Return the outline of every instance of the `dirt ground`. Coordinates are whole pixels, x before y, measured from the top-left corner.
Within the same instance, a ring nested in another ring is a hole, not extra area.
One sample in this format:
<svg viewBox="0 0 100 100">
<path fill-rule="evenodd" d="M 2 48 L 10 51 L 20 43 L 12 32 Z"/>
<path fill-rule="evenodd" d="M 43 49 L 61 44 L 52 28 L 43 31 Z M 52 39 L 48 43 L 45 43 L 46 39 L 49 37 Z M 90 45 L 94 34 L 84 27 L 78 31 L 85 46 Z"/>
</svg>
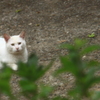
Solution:
<svg viewBox="0 0 100 100">
<path fill-rule="evenodd" d="M 72 43 L 72 42 L 75 38 L 88 39 L 90 44 L 99 44 L 100 42 L 100 0 L 0 0 L 0 35 L 4 34 L 2 33 L 7 33 L 11 35 L 19 34 L 22 30 L 26 31 L 26 37 L 27 45 L 29 52 L 30 53 L 35 52 L 38 56 L 41 63 L 43 63 L 47 64 L 51 59 L 56 58 L 57 58 L 54 65 L 50 71 L 40 80 L 46 84 L 50 84 L 53 86 L 57 87 L 57 88 L 52 95 L 56 96 L 57 95 L 64 96 L 66 95 L 66 91 L 72 87 L 73 81 L 73 77 L 69 75 L 71 74 L 62 75 L 64 81 L 62 81 L 58 79 L 53 77 L 51 74 L 54 70 L 58 68 L 60 64 L 59 65 L 58 55 L 61 54 L 66 54 L 67 52 L 68 51 L 63 51 L 58 48 L 58 45 L 64 42 L 68 43 Z M 12 86 L 14 89 L 14 94 L 17 94 L 19 90 L 18 85 L 17 83 L 18 79 L 17 77 L 13 77 L 11 82 Z M 90 56 L 98 60 L 100 59 L 100 55 L 99 51 Z M 95 33 L 96 36 L 93 38 L 88 38 L 88 34 L 92 34 L 90 33 Z M 0 100 L 8 100 L 8 98 L 4 96 L 2 96 Z M 96 85 L 94 89 L 99 90 L 100 86 Z M 22 97 L 18 99 L 21 100 L 26 100 L 26 99 Z"/>
</svg>

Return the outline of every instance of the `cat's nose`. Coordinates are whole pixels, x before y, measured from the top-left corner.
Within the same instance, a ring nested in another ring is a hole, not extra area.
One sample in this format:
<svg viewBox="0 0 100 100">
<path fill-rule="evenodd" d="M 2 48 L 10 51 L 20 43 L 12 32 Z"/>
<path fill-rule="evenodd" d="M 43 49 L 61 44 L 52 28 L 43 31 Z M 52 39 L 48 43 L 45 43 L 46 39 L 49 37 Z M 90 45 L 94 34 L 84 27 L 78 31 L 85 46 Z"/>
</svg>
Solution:
<svg viewBox="0 0 100 100">
<path fill-rule="evenodd" d="M 18 50 L 19 50 L 19 48 L 15 48 Z"/>
</svg>

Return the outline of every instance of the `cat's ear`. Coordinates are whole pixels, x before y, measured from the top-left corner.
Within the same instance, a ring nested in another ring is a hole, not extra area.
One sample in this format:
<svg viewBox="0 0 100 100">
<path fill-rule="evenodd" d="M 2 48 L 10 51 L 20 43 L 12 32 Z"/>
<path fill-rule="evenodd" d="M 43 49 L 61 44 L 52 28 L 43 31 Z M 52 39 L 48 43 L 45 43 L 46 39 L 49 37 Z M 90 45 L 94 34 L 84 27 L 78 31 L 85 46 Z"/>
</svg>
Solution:
<svg viewBox="0 0 100 100">
<path fill-rule="evenodd" d="M 3 36 L 6 42 L 8 42 L 9 38 L 10 40 L 10 35 L 9 35 L 5 33 L 4 35 L 3 33 Z"/>
<path fill-rule="evenodd" d="M 24 39 L 25 39 L 25 33 L 26 32 L 22 31 L 19 36 Z"/>
</svg>

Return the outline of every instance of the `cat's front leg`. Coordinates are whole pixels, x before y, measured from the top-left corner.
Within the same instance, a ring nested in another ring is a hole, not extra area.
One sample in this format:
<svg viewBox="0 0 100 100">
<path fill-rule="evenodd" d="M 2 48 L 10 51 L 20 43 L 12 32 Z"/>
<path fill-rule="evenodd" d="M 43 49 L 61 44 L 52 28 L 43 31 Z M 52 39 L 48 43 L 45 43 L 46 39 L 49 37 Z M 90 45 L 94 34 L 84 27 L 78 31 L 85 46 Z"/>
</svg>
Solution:
<svg viewBox="0 0 100 100">
<path fill-rule="evenodd" d="M 9 67 L 16 71 L 17 69 L 18 71 L 18 65 L 16 64 L 11 63 L 7 64 Z"/>
</svg>

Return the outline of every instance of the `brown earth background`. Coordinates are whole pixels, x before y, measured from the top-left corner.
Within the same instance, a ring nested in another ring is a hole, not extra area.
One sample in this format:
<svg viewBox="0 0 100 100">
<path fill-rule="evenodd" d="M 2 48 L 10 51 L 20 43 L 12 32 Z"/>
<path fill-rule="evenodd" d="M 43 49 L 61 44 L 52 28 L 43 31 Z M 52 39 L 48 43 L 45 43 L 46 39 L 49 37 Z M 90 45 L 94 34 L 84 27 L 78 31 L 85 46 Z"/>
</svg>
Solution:
<svg viewBox="0 0 100 100">
<path fill-rule="evenodd" d="M 61 54 L 65 55 L 66 53 L 67 55 L 67 50 L 60 50 L 57 46 L 64 42 L 68 43 L 72 43 L 75 38 L 86 39 L 88 39 L 90 45 L 91 44 L 99 44 L 100 42 L 100 0 L 0 0 L 0 35 L 4 34 L 2 33 L 7 33 L 11 35 L 19 34 L 22 30 L 26 31 L 26 38 L 29 54 L 33 52 L 37 54 L 39 58 L 40 63 L 45 64 L 46 64 L 54 58 L 56 58 L 56 60 L 53 66 L 40 81 L 46 84 L 49 84 L 55 87 L 57 87 L 56 88 L 51 96 L 55 96 L 58 95 L 62 96 L 66 96 L 66 91 L 67 91 L 72 87 L 74 78 L 69 74 L 62 74 L 59 80 L 59 78 L 55 78 L 52 76 L 52 72 L 57 69 L 60 65 L 58 57 Z M 17 96 L 20 90 L 18 84 L 19 77 L 15 76 L 16 75 L 12 76 L 11 85 L 13 88 L 13 93 Z M 91 54 L 90 59 L 93 58 L 99 61 L 100 57 L 100 52 L 98 51 Z M 10 99 L 6 96 L 2 95 L 0 100 L 7 100 Z M 94 38 L 89 38 L 88 35 L 92 33 L 96 35 Z M 96 85 L 93 89 L 95 90 L 99 90 L 100 89 L 100 85 Z M 28 100 L 22 96 L 18 99 L 21 100 Z"/>
</svg>

